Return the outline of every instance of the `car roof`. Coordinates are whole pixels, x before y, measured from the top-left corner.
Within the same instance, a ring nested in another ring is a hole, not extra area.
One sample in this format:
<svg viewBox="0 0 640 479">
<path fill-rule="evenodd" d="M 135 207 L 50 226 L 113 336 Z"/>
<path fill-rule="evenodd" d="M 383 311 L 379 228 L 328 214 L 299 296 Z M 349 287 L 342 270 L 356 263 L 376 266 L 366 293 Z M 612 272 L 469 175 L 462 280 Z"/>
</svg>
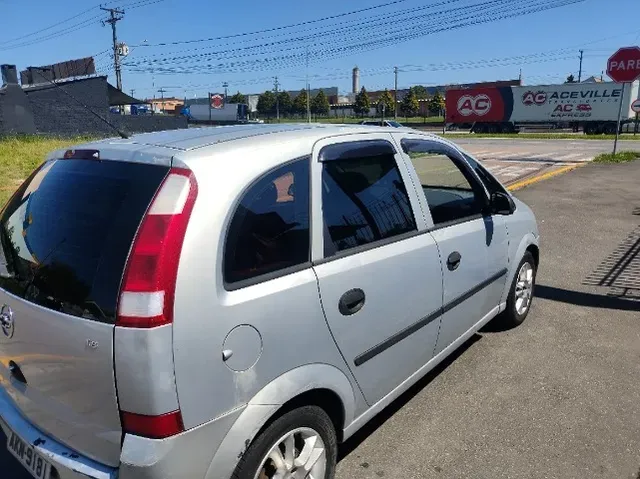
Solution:
<svg viewBox="0 0 640 479">
<path fill-rule="evenodd" d="M 341 124 L 296 123 L 298 124 L 250 124 L 210 127 L 202 127 L 137 134 L 125 139 L 111 138 L 74 146 L 73 149 L 95 149 L 100 151 L 101 158 L 119 161 L 129 161 L 173 165 L 177 162 L 209 156 L 209 154 L 227 152 L 236 148 L 264 148 L 270 145 L 287 146 L 288 152 L 293 154 L 297 151 L 308 155 L 314 143 L 322 139 L 344 135 L 370 133 L 398 133 L 399 129 L 395 127 Z M 62 158 L 66 149 L 51 152 L 47 159 Z M 427 136 L 433 136 L 426 133 L 409 130 Z"/>
<path fill-rule="evenodd" d="M 300 123 L 302 124 L 250 124 L 210 127 L 200 127 L 140 134 L 134 135 L 127 139 L 121 140 L 117 139 L 103 140 L 112 144 L 134 144 L 156 146 L 186 151 L 202 148 L 216 144 L 245 139 L 258 136 L 269 135 L 271 140 L 276 141 L 284 140 L 294 137 L 312 137 L 321 138 L 343 134 L 367 132 L 366 125 L 337 125 Z M 384 130 L 377 128 L 367 131 L 378 133 Z M 389 128 L 390 133 L 397 130 Z"/>
</svg>

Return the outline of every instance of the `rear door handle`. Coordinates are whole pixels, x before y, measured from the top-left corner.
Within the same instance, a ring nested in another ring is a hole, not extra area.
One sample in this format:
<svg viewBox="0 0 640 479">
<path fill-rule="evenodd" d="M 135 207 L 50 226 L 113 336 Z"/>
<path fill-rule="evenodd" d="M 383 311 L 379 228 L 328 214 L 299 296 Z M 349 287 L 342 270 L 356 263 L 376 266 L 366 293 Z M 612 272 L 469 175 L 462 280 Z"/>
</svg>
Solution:
<svg viewBox="0 0 640 479">
<path fill-rule="evenodd" d="M 365 303 L 365 299 L 366 299 L 364 291 L 358 288 L 354 288 L 344 293 L 340 299 L 338 305 L 340 313 L 345 316 L 352 315 L 356 313 L 361 310 Z"/>
<path fill-rule="evenodd" d="M 448 256 L 447 262 L 447 266 L 450 271 L 454 271 L 455 270 L 459 267 L 461 260 L 461 255 L 459 252 L 455 251 Z"/>
</svg>

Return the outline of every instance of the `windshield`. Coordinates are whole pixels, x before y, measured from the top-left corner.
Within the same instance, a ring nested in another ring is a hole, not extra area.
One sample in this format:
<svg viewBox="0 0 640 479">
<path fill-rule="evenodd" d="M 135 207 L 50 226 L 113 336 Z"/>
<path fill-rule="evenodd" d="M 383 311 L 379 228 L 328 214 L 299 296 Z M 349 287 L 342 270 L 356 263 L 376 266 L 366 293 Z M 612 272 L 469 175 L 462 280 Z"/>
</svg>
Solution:
<svg viewBox="0 0 640 479">
<path fill-rule="evenodd" d="M 403 126 L 399 123 L 394 121 L 388 121 L 388 124 L 393 127 L 398 128 L 402 127 Z"/>
</svg>

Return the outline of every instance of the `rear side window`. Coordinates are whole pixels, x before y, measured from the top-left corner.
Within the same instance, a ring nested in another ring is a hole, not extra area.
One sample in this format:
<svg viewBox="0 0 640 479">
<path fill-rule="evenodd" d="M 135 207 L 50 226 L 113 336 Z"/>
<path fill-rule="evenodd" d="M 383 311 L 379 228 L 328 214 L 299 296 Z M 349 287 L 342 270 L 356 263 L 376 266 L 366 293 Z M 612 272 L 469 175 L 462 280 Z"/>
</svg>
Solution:
<svg viewBox="0 0 640 479">
<path fill-rule="evenodd" d="M 309 193 L 310 158 L 307 157 L 290 163 L 264 176 L 251 186 L 243 196 L 233 216 L 227 237 L 225 247 L 223 266 L 225 282 L 235 288 L 253 283 L 269 274 L 285 274 L 287 269 L 310 262 Z"/>
<path fill-rule="evenodd" d="M 402 180 L 394 155 L 394 149 L 388 142 L 356 142 L 352 148 L 349 143 L 334 145 L 321 153 L 321 158 L 324 158 L 322 180 L 322 199 L 325 234 L 324 249 L 325 257 L 330 257 L 336 253 L 414 231 L 417 227 L 406 188 Z"/>
<path fill-rule="evenodd" d="M 121 280 L 131 246 L 140 223 L 154 195 L 168 171 L 168 167 L 122 162 L 66 159 L 47 162 L 23 184 L 0 214 L 0 262 L 0 287 L 24 299 L 53 310 L 80 317 L 114 324 Z"/>
</svg>

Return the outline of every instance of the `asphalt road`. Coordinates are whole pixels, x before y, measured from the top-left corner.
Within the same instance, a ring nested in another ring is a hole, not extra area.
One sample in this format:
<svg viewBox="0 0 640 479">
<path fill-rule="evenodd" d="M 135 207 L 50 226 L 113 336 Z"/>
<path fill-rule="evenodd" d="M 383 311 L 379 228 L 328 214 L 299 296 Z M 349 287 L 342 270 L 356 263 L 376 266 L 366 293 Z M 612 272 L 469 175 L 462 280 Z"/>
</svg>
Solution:
<svg viewBox="0 0 640 479">
<path fill-rule="evenodd" d="M 621 165 L 589 165 L 518 191 L 517 195 L 535 209 L 542 237 L 541 264 L 534 306 L 526 322 L 514 331 L 492 331 L 491 327 L 474 336 L 459 351 L 384 411 L 342 447 L 337 479 L 419 478 L 423 479 L 584 478 L 640 479 L 640 301 L 608 296 L 613 293 L 633 297 L 640 294 L 640 161 Z M 30 476 L 21 471 L 5 451 L 0 451 L 0 478 L 25 479 Z"/>
</svg>

